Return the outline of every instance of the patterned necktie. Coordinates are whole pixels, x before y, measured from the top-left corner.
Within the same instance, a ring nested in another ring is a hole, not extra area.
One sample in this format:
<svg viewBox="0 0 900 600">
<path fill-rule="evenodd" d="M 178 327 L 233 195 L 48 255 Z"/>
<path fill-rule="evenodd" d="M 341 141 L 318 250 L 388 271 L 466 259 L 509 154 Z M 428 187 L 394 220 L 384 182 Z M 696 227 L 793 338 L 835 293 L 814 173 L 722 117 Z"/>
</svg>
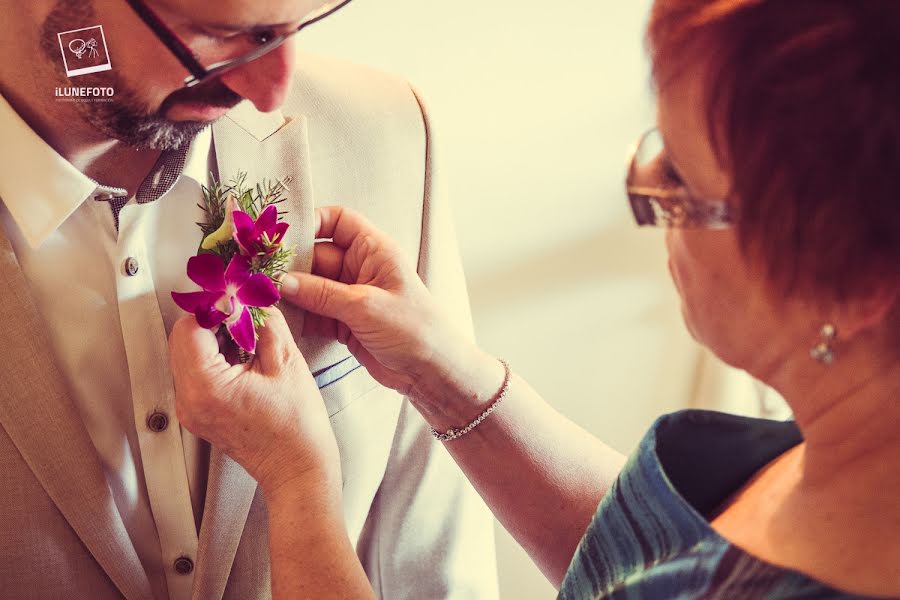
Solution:
<svg viewBox="0 0 900 600">
<path fill-rule="evenodd" d="M 168 192 L 175 184 L 182 173 L 189 145 L 188 143 L 176 150 L 169 150 L 162 152 L 154 167 L 140 185 L 135 197 L 138 204 L 144 204 L 152 202 L 158 199 Z M 102 190 L 94 197 L 98 201 L 104 201 L 108 202 L 113 213 L 116 230 L 118 233 L 119 227 L 119 215 L 121 210 L 129 202 L 129 197 L 124 189 L 101 185 Z"/>
</svg>

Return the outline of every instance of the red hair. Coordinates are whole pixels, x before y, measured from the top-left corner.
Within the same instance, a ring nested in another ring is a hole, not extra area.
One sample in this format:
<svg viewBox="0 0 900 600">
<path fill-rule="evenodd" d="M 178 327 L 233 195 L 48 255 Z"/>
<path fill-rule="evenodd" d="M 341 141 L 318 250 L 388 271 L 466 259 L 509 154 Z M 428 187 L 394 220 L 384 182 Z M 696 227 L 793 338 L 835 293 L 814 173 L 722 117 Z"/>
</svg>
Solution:
<svg viewBox="0 0 900 600">
<path fill-rule="evenodd" d="M 741 213 L 737 232 L 745 253 L 759 259 L 778 290 L 845 300 L 900 281 L 900 3 L 896 0 L 656 0 L 647 32 L 655 80 L 659 88 L 684 69 L 699 66 L 705 69 L 707 120 L 719 160 L 732 177 L 732 194 Z"/>
</svg>

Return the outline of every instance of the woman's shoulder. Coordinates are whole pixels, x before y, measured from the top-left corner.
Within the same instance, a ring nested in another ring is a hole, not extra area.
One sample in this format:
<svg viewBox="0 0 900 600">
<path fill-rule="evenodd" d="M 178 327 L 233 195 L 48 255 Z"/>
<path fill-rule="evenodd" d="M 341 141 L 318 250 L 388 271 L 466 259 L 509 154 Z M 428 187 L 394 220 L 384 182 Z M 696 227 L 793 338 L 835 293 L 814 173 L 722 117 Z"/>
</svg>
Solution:
<svg viewBox="0 0 900 600">
<path fill-rule="evenodd" d="M 714 532 L 708 520 L 710 513 L 771 460 L 802 441 L 794 423 L 747 418 L 707 411 L 689 410 L 663 416 L 651 427 L 600 505 L 574 557 L 559 596 L 565 598 L 640 597 L 765 597 L 779 598 L 795 597 L 850 598 L 794 571 L 785 570 L 749 555 Z"/>
</svg>

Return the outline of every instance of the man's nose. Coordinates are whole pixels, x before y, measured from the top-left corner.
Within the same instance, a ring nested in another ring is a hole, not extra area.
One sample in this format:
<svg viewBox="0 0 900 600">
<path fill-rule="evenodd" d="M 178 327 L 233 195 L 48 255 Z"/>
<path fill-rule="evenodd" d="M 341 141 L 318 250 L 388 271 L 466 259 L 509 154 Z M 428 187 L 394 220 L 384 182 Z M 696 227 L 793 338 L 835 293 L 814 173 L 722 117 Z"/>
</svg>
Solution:
<svg viewBox="0 0 900 600">
<path fill-rule="evenodd" d="M 295 60 L 295 50 L 291 39 L 287 42 L 256 60 L 235 69 L 221 76 L 220 81 L 236 93 L 252 102 L 260 112 L 268 112 L 278 109 L 284 101 L 290 87 Z"/>
</svg>

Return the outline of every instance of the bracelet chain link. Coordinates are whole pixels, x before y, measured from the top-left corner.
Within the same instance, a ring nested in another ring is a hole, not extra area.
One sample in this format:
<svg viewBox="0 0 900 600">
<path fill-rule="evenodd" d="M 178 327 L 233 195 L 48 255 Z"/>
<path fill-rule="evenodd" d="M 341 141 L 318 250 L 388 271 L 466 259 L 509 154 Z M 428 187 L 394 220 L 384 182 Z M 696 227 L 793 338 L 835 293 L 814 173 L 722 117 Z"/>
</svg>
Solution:
<svg viewBox="0 0 900 600">
<path fill-rule="evenodd" d="M 489 416 L 497 408 L 507 395 L 509 390 L 511 377 L 511 369 L 509 363 L 503 359 L 498 359 L 504 368 L 505 373 L 503 382 L 500 389 L 495 396 L 491 404 L 474 420 L 467 425 L 460 429 L 452 428 L 443 433 L 438 432 L 434 427 L 431 427 L 432 436 L 438 441 L 445 442 L 457 439 L 469 433 Z"/>
</svg>

